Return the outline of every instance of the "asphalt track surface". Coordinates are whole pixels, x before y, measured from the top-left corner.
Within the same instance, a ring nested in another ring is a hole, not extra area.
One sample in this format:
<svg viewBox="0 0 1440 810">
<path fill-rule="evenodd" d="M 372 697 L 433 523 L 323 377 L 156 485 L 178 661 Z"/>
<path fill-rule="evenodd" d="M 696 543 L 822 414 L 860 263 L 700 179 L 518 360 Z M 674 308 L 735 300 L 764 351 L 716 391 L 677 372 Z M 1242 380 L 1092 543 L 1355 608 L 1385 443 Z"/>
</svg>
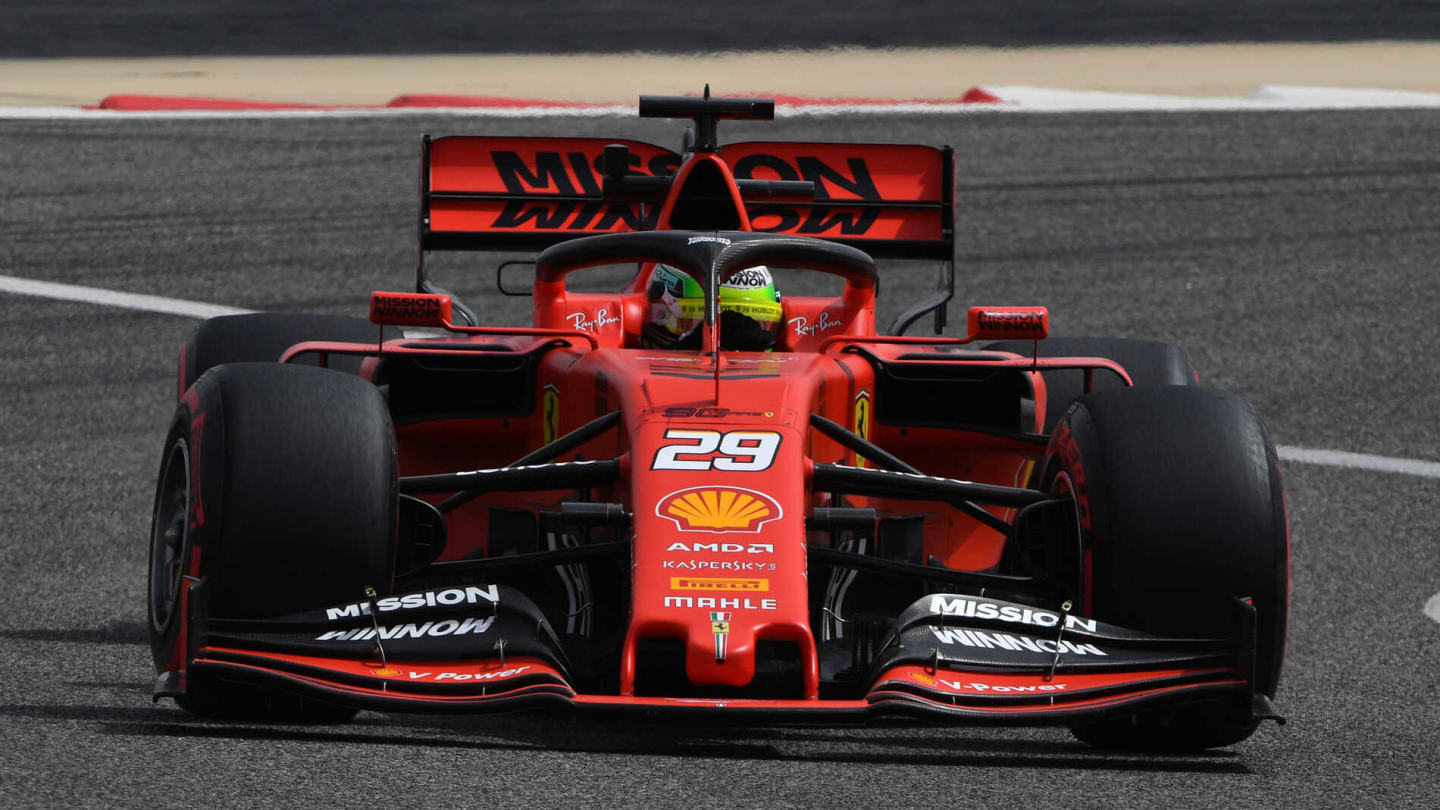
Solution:
<svg viewBox="0 0 1440 810">
<path fill-rule="evenodd" d="M 937 46 L 1023 46 L 1157 43 L 1418 40 L 1440 38 L 1440 4 L 1432 0 L 1383 0 L 1361 4 L 1350 0 L 1099 0 L 1095 2 L 909 0 L 901 4 L 794 0 L 728 0 L 721 2 L 551 0 L 522 4 L 507 0 L 293 0 L 261 2 L 230 0 L 153 0 L 143 3 L 97 3 L 92 0 L 11 0 L 0 17 L 0 57 L 21 58 L 450 53 L 687 52 L 790 48 Z"/>
<path fill-rule="evenodd" d="M 0 535 L 0 783 L 6 804 L 147 805 L 833 806 L 1436 806 L 1440 801 L 1440 628 L 1421 609 L 1440 586 L 1440 493 L 1433 479 L 1295 464 L 1285 466 L 1293 531 L 1293 598 L 1288 658 L 1278 703 L 1291 722 L 1223 752 L 1172 758 L 1090 752 L 1061 729 L 749 729 L 564 717 L 436 718 L 363 714 L 349 726 L 279 726 L 194 720 L 170 704 L 152 705 L 144 607 L 146 542 L 156 468 L 174 399 L 175 355 L 194 322 L 178 317 L 0 294 L 0 479 L 6 486 Z M 1205 382 L 1250 397 L 1281 444 L 1439 460 L 1440 163 L 1433 157 L 1440 112 L 1359 111 L 1327 113 L 1191 113 L 813 119 L 726 128 L 727 135 L 950 143 L 959 148 L 963 303 L 1048 304 L 1056 334 L 1117 334 L 1173 340 L 1187 347 Z M 370 289 L 405 289 L 412 279 L 416 142 L 421 131 L 604 135 L 674 141 L 662 121 L 369 119 L 319 120 L 5 122 L 1 128 L 0 265 L 4 274 L 256 308 L 362 314 Z M 489 319 L 523 320 L 527 304 L 482 291 L 469 298 Z M 887 316 L 923 282 L 898 269 L 883 279 Z M 448 259 L 439 270 L 478 292 L 490 286 L 472 259 Z"/>
</svg>

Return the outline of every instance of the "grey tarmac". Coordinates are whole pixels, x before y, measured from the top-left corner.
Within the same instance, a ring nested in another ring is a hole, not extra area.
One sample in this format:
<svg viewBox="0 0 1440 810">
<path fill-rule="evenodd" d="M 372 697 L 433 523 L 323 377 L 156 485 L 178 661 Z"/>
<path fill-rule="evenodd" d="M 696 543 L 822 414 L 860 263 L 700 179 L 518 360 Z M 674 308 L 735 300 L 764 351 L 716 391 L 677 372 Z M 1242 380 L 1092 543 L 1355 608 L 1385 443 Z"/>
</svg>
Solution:
<svg viewBox="0 0 1440 810">
<path fill-rule="evenodd" d="M 1179 758 L 1090 752 L 1062 730 L 907 728 L 761 729 L 571 717 L 434 718 L 364 714 L 350 726 L 307 727 L 197 721 L 168 704 L 152 706 L 144 608 L 145 547 L 156 467 L 174 399 L 175 353 L 194 323 L 186 318 L 0 294 L 0 479 L 7 483 L 0 555 L 0 727 L 8 744 L 0 768 L 7 801 L 25 805 L 401 805 L 912 806 L 1436 806 L 1440 766 L 1440 627 L 1421 608 L 1440 588 L 1440 495 L 1431 479 L 1288 463 L 1295 580 L 1288 657 L 1279 702 L 1290 721 L 1227 751 Z M 1439 312 L 1440 164 L 1433 157 L 1440 112 L 1361 111 L 1329 113 L 1196 113 L 814 119 L 726 127 L 725 136 L 950 143 L 959 149 L 961 304 L 1048 304 L 1056 334 L 1120 334 L 1172 340 L 1186 346 L 1205 383 L 1238 391 L 1254 401 L 1278 443 L 1440 460 Z M 0 198 L 0 273 L 253 308 L 363 314 L 370 289 L 406 289 L 413 276 L 416 146 L 421 131 L 607 135 L 675 142 L 675 129 L 660 122 L 569 120 L 367 119 L 4 123 L 0 136 L 7 188 Z M 442 256 L 437 272 L 455 280 L 487 319 L 523 320 L 526 308 L 494 293 L 489 258 Z M 929 271 L 886 266 L 882 323 L 931 279 Z M 785 279 L 787 293 L 811 289 L 801 280 Z"/>
</svg>

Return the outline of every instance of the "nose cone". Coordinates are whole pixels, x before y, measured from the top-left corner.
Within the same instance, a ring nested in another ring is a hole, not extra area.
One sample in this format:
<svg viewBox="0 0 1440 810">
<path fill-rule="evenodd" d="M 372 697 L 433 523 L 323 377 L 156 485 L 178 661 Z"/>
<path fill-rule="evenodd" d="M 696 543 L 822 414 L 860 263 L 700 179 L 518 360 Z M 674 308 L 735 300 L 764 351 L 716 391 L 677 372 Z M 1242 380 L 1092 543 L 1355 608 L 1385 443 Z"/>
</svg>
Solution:
<svg viewBox="0 0 1440 810">
<path fill-rule="evenodd" d="M 708 613 L 709 622 L 702 626 L 687 626 L 686 647 L 686 673 L 691 682 L 743 687 L 753 679 L 755 671 L 755 653 L 754 648 L 755 628 L 751 626 L 736 627 L 733 621 L 737 610 L 715 610 Z"/>
<path fill-rule="evenodd" d="M 644 421 L 634 429 L 633 456 L 649 463 L 632 469 L 631 486 L 635 532 L 632 577 L 632 619 L 622 671 L 622 691 L 633 691 L 636 646 L 646 638 L 681 638 L 685 644 L 685 673 L 692 685 L 744 687 L 755 679 L 757 642 L 779 640 L 797 643 L 804 667 L 817 673 L 807 679 L 807 691 L 818 695 L 818 667 L 814 662 L 814 642 L 809 630 L 807 567 L 803 510 L 788 505 L 805 503 L 803 441 L 794 427 L 796 410 L 728 414 L 726 419 Z M 697 381 L 697 394 L 713 393 L 713 381 Z"/>
</svg>

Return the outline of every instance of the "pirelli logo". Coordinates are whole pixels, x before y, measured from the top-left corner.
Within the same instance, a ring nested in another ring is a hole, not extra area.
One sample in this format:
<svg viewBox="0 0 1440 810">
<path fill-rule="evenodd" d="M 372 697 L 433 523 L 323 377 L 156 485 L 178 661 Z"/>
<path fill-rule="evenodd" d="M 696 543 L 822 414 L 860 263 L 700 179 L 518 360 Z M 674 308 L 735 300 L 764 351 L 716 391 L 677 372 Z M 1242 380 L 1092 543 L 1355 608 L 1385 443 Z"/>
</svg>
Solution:
<svg viewBox="0 0 1440 810">
<path fill-rule="evenodd" d="M 768 579 L 725 578 L 671 577 L 670 582 L 671 590 L 687 590 L 741 592 L 751 593 L 756 592 L 769 592 L 770 584 Z"/>
</svg>

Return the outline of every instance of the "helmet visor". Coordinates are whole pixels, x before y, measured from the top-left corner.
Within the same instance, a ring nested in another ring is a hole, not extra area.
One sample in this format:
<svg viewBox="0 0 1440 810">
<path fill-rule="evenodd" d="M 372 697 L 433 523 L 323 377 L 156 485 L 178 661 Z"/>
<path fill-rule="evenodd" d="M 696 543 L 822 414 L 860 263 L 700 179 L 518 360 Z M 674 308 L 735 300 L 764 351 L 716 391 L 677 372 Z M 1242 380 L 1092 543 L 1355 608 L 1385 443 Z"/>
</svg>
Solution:
<svg viewBox="0 0 1440 810">
<path fill-rule="evenodd" d="M 764 351 L 774 345 L 780 334 L 784 311 L 767 268 L 759 266 L 741 271 L 721 286 L 718 297 L 722 348 L 727 350 Z M 648 291 L 649 316 L 646 329 L 647 337 L 654 345 L 664 348 L 699 348 L 699 328 L 704 322 L 705 298 L 699 284 L 677 269 L 658 263 Z"/>
</svg>

